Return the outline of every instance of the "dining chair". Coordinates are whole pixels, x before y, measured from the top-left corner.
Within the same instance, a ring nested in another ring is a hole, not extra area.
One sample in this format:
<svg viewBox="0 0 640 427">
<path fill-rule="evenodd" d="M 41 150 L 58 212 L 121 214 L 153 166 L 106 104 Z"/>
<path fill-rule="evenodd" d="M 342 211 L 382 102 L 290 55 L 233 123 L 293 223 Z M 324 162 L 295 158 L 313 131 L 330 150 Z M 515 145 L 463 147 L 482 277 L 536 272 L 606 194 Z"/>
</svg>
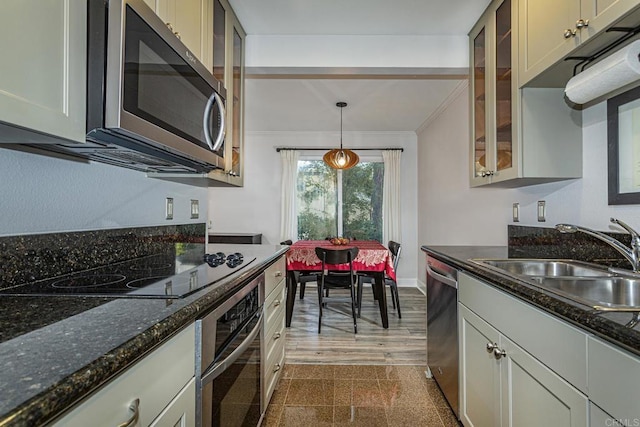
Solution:
<svg viewBox="0 0 640 427">
<path fill-rule="evenodd" d="M 356 302 L 356 287 L 358 284 L 358 278 L 357 273 L 353 268 L 353 261 L 357 257 L 359 250 L 357 247 L 353 247 L 344 249 L 329 249 L 316 246 L 315 251 L 322 264 L 321 266 L 322 270 L 317 279 L 318 287 L 319 314 L 318 331 L 319 334 L 321 331 L 323 308 L 327 302 L 333 301 L 348 302 L 349 299 L 332 297 L 325 296 L 325 290 L 335 288 L 350 289 L 350 300 L 354 327 L 354 333 L 357 333 Z M 327 264 L 332 265 L 349 264 L 349 271 L 327 271 Z"/>
<path fill-rule="evenodd" d="M 306 283 L 311 282 L 317 282 L 318 273 L 306 273 L 295 272 L 294 275 L 296 278 L 296 282 L 300 284 L 300 300 L 304 299 L 305 290 L 306 286 Z M 286 245 L 290 246 L 293 244 L 292 240 L 288 239 L 279 243 L 282 245 Z"/>
<path fill-rule="evenodd" d="M 401 318 L 401 313 L 397 283 L 397 282 L 389 277 L 385 274 L 384 280 L 385 286 L 385 292 L 386 290 L 386 286 L 389 286 L 391 293 L 393 309 L 397 309 L 398 317 Z M 374 278 L 369 275 L 360 274 L 358 278 L 359 279 L 358 292 L 358 317 L 361 317 L 362 297 L 362 291 L 364 283 L 371 283 L 373 288 Z M 393 267 L 396 272 L 401 251 L 401 244 L 394 241 L 388 241 L 388 248 L 391 254 Z M 374 296 L 375 298 L 375 291 Z"/>
</svg>

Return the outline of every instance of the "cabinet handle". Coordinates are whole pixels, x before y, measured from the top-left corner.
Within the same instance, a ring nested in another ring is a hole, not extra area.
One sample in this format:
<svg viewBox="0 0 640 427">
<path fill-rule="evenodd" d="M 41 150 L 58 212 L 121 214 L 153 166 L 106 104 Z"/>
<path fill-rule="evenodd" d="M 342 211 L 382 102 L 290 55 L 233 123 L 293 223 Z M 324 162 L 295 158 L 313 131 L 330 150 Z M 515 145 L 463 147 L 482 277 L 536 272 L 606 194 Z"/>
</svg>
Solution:
<svg viewBox="0 0 640 427">
<path fill-rule="evenodd" d="M 178 37 L 176 38 L 181 39 L 181 37 L 180 33 L 176 31 L 176 32 L 173 33 Z"/>
<path fill-rule="evenodd" d="M 483 171 L 481 174 L 482 177 L 487 177 L 492 176 L 494 175 L 494 171 Z"/>
<path fill-rule="evenodd" d="M 280 338 L 281 337 L 281 333 L 279 332 L 278 332 L 274 334 L 274 340 L 276 340 Z"/>
<path fill-rule="evenodd" d="M 571 37 L 575 37 L 577 33 L 578 32 L 574 29 L 566 29 L 564 32 L 564 37 L 565 39 L 569 39 Z"/>
<path fill-rule="evenodd" d="M 140 400 L 141 399 L 137 398 L 131 402 L 129 406 L 129 410 L 133 412 L 132 416 L 126 421 L 125 422 L 118 425 L 118 427 L 131 427 L 136 425 L 139 420 L 139 406 Z"/>
<path fill-rule="evenodd" d="M 274 274 L 275 277 L 282 277 L 282 272 L 280 271 L 276 271 Z"/>
<path fill-rule="evenodd" d="M 493 351 L 493 354 L 496 360 L 498 360 L 502 358 L 502 357 L 506 357 L 506 352 L 503 348 L 502 350 L 496 347 Z"/>
<path fill-rule="evenodd" d="M 273 370 L 274 373 L 279 371 L 281 369 L 281 365 L 279 363 L 277 364 L 276 364 Z"/>
<path fill-rule="evenodd" d="M 496 343 L 492 343 L 490 342 L 486 344 L 486 349 L 488 353 L 495 351 L 493 350 L 498 348 L 498 344 Z"/>
<path fill-rule="evenodd" d="M 173 32 L 174 32 L 173 28 L 170 22 L 166 22 L 166 26 Z"/>
<path fill-rule="evenodd" d="M 275 300 L 274 303 L 275 304 L 272 306 L 277 307 L 281 304 L 281 301 L 279 300 Z"/>
<path fill-rule="evenodd" d="M 588 20 L 579 19 L 576 23 L 576 28 L 579 29 L 583 28 L 584 27 L 588 27 L 589 25 L 589 20 L 587 19 Z"/>
</svg>

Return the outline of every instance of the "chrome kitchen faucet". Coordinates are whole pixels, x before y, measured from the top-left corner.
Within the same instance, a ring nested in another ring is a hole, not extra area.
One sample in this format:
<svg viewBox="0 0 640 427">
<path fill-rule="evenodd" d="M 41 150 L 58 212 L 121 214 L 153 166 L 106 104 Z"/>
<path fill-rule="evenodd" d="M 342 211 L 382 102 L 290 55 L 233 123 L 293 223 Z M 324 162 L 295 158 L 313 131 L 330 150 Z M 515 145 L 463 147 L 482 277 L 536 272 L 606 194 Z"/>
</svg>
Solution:
<svg viewBox="0 0 640 427">
<path fill-rule="evenodd" d="M 623 255 L 631 264 L 634 272 L 640 273 L 640 234 L 624 222 L 614 218 L 610 218 L 610 222 L 618 225 L 626 230 L 631 236 L 631 247 L 629 248 L 617 240 L 601 232 L 570 224 L 558 224 L 555 226 L 557 230 L 563 233 L 574 233 L 579 231 L 592 236 L 607 243 Z"/>
</svg>

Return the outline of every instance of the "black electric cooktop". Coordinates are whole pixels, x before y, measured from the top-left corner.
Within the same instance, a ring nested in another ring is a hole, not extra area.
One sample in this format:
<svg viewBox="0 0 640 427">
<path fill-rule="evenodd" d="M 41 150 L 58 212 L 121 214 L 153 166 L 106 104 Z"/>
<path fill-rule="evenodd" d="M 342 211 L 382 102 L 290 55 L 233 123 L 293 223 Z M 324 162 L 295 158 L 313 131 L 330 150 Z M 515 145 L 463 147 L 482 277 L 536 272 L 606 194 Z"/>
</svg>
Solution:
<svg viewBox="0 0 640 427">
<path fill-rule="evenodd" d="M 73 296 L 96 297 L 151 298 L 182 298 L 228 277 L 254 262 L 256 258 L 245 259 L 240 252 L 226 254 L 221 252 L 200 256 L 195 260 L 181 261 L 179 257 L 160 254 L 143 257 L 70 274 L 23 284 L 0 290 L 0 295 L 13 296 Z"/>
</svg>

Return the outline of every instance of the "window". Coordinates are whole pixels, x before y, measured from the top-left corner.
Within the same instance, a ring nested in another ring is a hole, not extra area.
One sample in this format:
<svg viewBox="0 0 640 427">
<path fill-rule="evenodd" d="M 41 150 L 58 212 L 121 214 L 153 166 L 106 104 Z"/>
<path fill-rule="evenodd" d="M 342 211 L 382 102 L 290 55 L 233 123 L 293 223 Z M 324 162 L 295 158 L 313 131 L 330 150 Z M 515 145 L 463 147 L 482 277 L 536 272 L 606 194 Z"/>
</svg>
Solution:
<svg viewBox="0 0 640 427">
<path fill-rule="evenodd" d="M 353 168 L 343 171 L 337 171 L 328 167 L 322 160 L 299 160 L 298 165 L 297 195 L 298 239 L 322 240 L 328 237 L 341 236 L 363 240 L 382 240 L 382 193 L 384 166 L 381 161 L 361 162 Z"/>
</svg>

